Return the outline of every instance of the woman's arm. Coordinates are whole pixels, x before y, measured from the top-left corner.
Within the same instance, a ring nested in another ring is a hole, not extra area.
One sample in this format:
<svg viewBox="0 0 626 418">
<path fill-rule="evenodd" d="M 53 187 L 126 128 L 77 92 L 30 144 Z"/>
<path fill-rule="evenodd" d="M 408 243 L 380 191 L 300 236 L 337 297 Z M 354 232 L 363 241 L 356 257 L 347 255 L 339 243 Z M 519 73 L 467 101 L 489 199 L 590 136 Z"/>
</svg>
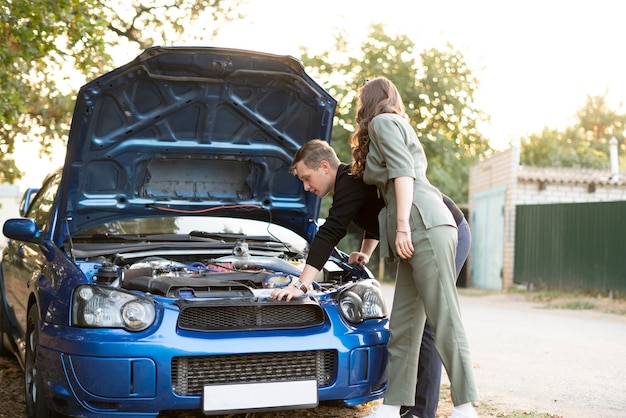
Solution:
<svg viewBox="0 0 626 418">
<path fill-rule="evenodd" d="M 399 257 L 406 259 L 413 257 L 414 249 L 411 237 L 410 214 L 413 201 L 413 196 L 414 180 L 412 177 L 402 176 L 394 179 L 394 185 L 397 208 L 396 217 L 397 215 L 397 227 L 395 245 Z"/>
</svg>

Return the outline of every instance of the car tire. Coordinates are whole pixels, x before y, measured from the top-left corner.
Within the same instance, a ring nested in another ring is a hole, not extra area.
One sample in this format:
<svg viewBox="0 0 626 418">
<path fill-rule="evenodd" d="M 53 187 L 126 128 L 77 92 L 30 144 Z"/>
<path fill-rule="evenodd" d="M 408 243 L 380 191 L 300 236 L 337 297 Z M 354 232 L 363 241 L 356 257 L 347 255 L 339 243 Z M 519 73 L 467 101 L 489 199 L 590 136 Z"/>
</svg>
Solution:
<svg viewBox="0 0 626 418">
<path fill-rule="evenodd" d="M 54 415 L 48 406 L 43 393 L 43 382 L 37 361 L 37 355 L 39 336 L 39 315 L 37 305 L 34 305 L 29 309 L 27 323 L 26 347 L 24 367 L 25 388 L 26 410 L 26 416 L 29 418 L 53 418 Z"/>
</svg>

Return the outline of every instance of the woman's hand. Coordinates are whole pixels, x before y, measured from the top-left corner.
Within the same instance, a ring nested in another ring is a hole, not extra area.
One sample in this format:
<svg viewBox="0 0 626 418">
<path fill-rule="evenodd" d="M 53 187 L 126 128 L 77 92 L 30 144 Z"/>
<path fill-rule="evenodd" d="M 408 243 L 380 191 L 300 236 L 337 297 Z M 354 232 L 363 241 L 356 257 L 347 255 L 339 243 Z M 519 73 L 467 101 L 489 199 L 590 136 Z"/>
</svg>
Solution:
<svg viewBox="0 0 626 418">
<path fill-rule="evenodd" d="M 352 252 L 349 257 L 348 262 L 349 264 L 363 266 L 369 262 L 369 256 L 366 254 L 362 252 Z"/>
<path fill-rule="evenodd" d="M 414 253 L 414 249 L 410 230 L 398 230 L 396 233 L 395 245 L 398 256 L 403 259 L 408 259 L 412 257 Z"/>
<path fill-rule="evenodd" d="M 288 287 L 278 288 L 273 291 L 270 296 L 272 298 L 280 301 L 284 297 L 286 301 L 290 301 L 292 298 L 297 297 L 304 295 L 303 291 L 293 286 L 286 286 Z"/>
</svg>

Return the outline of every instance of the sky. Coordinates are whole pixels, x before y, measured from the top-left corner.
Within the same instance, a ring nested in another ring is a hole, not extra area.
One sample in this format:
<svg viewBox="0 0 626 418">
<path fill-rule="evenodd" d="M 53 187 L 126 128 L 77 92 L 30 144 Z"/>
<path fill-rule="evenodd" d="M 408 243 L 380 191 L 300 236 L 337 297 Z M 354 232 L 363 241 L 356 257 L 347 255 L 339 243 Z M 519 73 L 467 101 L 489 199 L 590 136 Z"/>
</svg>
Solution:
<svg viewBox="0 0 626 418">
<path fill-rule="evenodd" d="M 577 111 L 584 106 L 588 96 L 606 95 L 612 110 L 625 111 L 620 104 L 626 103 L 625 40 L 626 2 L 619 0 L 378 0 L 317 0 L 311 3 L 292 0 L 248 0 L 248 4 L 240 10 L 248 16 L 244 20 L 227 25 L 210 45 L 257 50 L 272 53 L 297 56 L 302 45 L 314 52 L 332 49 L 338 29 L 346 30 L 350 44 L 358 48 L 366 38 L 368 27 L 374 23 L 382 23 L 391 34 L 407 35 L 415 44 L 417 53 L 430 48 L 443 48 L 448 42 L 461 53 L 481 84 L 475 96 L 476 106 L 491 116 L 491 122 L 480 129 L 496 150 L 504 150 L 524 135 L 541 132 L 544 127 L 558 129 L 570 125 Z M 118 55 L 116 65 L 121 65 L 135 57 Z M 32 173 L 23 182 L 39 182 Z M 26 170 L 28 164 L 17 161 L 21 169 Z M 59 166 L 57 158 L 52 167 Z"/>
<path fill-rule="evenodd" d="M 449 0 L 319 0 L 309 3 L 316 5 L 303 11 L 303 3 L 287 0 L 251 0 L 248 18 L 243 22 L 231 25 L 218 39 L 222 44 L 297 56 L 299 45 L 305 45 L 312 49 L 330 50 L 337 28 L 347 29 L 350 43 L 358 47 L 365 39 L 367 28 L 373 23 L 383 23 L 390 33 L 407 35 L 415 44 L 417 53 L 430 48 L 442 48 L 448 43 L 461 52 L 481 84 L 475 98 L 477 106 L 491 116 L 491 123 L 481 129 L 496 149 L 504 149 L 524 135 L 541 132 L 543 127 L 560 128 L 569 125 L 577 110 L 584 106 L 588 95 L 608 95 L 609 104 L 616 109 L 626 100 L 625 53 L 625 35 L 626 2 L 618 0 Z"/>
</svg>

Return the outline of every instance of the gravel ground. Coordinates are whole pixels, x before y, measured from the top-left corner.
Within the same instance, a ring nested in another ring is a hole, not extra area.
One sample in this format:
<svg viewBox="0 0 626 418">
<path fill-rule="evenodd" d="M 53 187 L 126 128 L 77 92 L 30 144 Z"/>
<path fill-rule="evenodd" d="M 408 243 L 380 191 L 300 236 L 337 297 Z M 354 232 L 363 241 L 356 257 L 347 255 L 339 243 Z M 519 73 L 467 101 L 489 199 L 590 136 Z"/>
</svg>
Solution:
<svg viewBox="0 0 626 418">
<path fill-rule="evenodd" d="M 25 415 L 24 377 L 21 369 L 16 359 L 12 357 L 0 357 L 0 417 L 15 418 L 26 416 Z"/>
</svg>

